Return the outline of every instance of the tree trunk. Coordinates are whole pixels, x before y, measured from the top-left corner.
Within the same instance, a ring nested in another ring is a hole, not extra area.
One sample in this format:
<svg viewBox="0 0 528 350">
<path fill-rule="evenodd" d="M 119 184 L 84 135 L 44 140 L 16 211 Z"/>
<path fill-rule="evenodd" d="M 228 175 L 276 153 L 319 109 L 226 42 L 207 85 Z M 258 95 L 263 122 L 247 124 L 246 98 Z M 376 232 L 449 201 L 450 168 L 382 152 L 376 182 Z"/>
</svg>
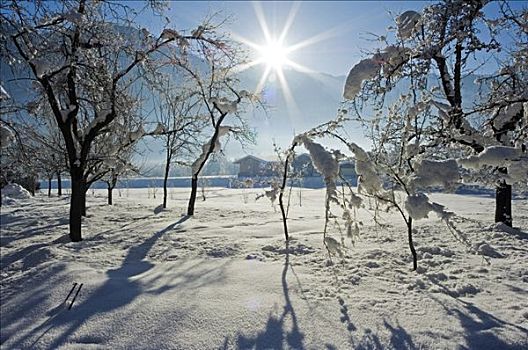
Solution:
<svg viewBox="0 0 528 350">
<path fill-rule="evenodd" d="M 113 205 L 113 187 L 109 185 L 108 186 L 107 190 L 108 192 L 108 205 Z"/>
<path fill-rule="evenodd" d="M 74 169 L 71 172 L 71 195 L 69 223 L 70 229 L 69 233 L 70 237 L 73 242 L 77 242 L 82 240 L 81 229 L 81 222 L 84 198 L 85 196 L 85 192 L 83 182 L 82 171 Z"/>
<path fill-rule="evenodd" d="M 495 220 L 495 222 L 502 222 L 506 225 L 512 227 L 513 222 L 512 221 L 512 186 L 507 184 L 504 180 L 497 185 L 496 190 Z"/>
<path fill-rule="evenodd" d="M 209 147 L 205 153 L 202 162 L 195 171 L 193 166 L 193 172 L 191 184 L 191 195 L 189 201 L 187 213 L 188 217 L 194 215 L 194 210 L 197 192 L 198 181 L 198 177 L 201 171 L 205 164 L 208 160 L 210 155 L 214 152 L 214 148 L 219 136 L 219 132 L 222 122 L 228 113 L 222 113 L 222 114 L 217 121 L 215 127 L 215 131 L 211 138 L 209 142 Z M 237 103 L 241 101 L 238 99 Z"/>
<path fill-rule="evenodd" d="M 81 215 L 85 217 L 86 217 L 87 213 L 86 215 L 86 193 L 88 189 L 85 185 L 84 182 L 85 181 L 82 181 L 81 196 Z"/>
<path fill-rule="evenodd" d="M 61 177 L 61 173 L 59 170 L 57 173 L 57 182 L 58 196 L 62 196 L 62 188 Z"/>
<path fill-rule="evenodd" d="M 48 197 L 51 197 L 51 189 L 52 181 L 52 177 L 48 177 Z"/>
<path fill-rule="evenodd" d="M 197 193 L 198 181 L 198 176 L 193 174 L 191 182 L 191 195 L 189 201 L 187 213 L 188 217 L 194 215 L 194 210 Z"/>
<path fill-rule="evenodd" d="M 30 181 L 29 188 L 30 186 L 29 190 L 32 196 L 35 196 L 36 190 L 36 178 L 32 176 L 29 181 Z"/>
<path fill-rule="evenodd" d="M 410 249 L 412 254 L 413 260 L 413 270 L 414 272 L 417 268 L 417 254 L 414 246 L 412 233 L 412 219 L 413 218 L 409 217 L 407 222 L 408 234 L 408 241 Z"/>
<path fill-rule="evenodd" d="M 166 208 L 167 206 L 167 187 L 168 177 L 170 169 L 170 160 L 168 156 L 167 157 L 167 161 L 166 161 L 164 177 L 163 188 L 163 208 Z"/>
</svg>

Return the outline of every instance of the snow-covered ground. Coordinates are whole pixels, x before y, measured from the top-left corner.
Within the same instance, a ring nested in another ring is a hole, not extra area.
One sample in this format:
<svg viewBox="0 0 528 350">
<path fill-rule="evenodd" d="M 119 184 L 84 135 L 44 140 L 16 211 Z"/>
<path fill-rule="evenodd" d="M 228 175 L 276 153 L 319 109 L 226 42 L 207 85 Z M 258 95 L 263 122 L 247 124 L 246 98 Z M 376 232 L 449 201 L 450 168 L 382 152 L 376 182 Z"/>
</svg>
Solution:
<svg viewBox="0 0 528 350">
<path fill-rule="evenodd" d="M 515 231 L 493 224 L 494 199 L 486 197 L 432 193 L 431 198 L 458 213 L 457 226 L 483 255 L 470 254 L 436 218 L 418 221 L 415 239 L 419 257 L 419 270 L 412 273 L 404 223 L 395 213 L 382 216 L 383 227 L 376 227 L 367 211 L 360 213 L 365 224 L 358 240 L 347 249 L 344 261 L 335 256 L 330 263 L 322 242 L 324 219 L 324 190 L 293 190 L 289 222 L 292 238 L 287 247 L 284 242 L 280 215 L 265 198 L 255 202 L 254 197 L 263 190 L 207 189 L 207 201 L 198 201 L 194 218 L 183 217 L 189 189 L 171 189 L 170 209 L 159 210 L 160 195 L 155 200 L 147 189 L 123 190 L 121 198 L 116 191 L 113 207 L 105 204 L 104 191 L 88 192 L 88 215 L 83 224 L 84 241 L 72 244 L 67 237 L 68 198 L 43 197 L 5 201 L 1 212 L 1 349 L 92 349 L 280 349 L 284 348 L 329 349 L 503 349 L 528 348 L 528 201 L 524 199 L 513 201 Z M 64 301 L 75 282 L 84 284 L 71 310 Z"/>
</svg>

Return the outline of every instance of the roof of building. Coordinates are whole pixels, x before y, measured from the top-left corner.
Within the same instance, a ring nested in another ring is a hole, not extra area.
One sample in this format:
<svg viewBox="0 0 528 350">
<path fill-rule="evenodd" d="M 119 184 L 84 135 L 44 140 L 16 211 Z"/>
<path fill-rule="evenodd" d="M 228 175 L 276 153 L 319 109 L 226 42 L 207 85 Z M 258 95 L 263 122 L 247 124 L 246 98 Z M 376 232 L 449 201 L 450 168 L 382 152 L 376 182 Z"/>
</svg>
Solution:
<svg viewBox="0 0 528 350">
<path fill-rule="evenodd" d="M 237 160 L 232 163 L 237 164 L 238 164 L 244 160 L 249 159 L 257 161 L 263 163 L 267 163 L 269 162 L 265 160 L 254 156 L 252 155 L 248 155 L 244 157 Z"/>
</svg>

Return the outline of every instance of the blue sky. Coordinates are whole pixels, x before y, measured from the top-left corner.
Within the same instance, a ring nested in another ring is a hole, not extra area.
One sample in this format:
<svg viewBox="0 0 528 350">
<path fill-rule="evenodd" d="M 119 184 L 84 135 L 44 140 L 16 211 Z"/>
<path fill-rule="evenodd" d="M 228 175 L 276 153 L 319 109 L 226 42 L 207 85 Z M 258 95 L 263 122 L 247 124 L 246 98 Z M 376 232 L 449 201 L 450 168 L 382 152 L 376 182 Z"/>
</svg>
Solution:
<svg viewBox="0 0 528 350">
<path fill-rule="evenodd" d="M 315 71 L 336 75 L 345 75 L 351 67 L 362 56 L 360 48 L 367 48 L 372 44 L 367 40 L 372 38 L 368 33 L 384 34 L 387 28 L 392 22 L 389 12 L 397 14 L 409 9 L 418 10 L 426 6 L 427 2 L 419 1 L 392 1 L 382 2 L 352 1 L 312 1 L 299 3 L 297 13 L 286 38 L 286 44 L 294 44 L 330 31 L 324 39 L 290 54 L 291 59 Z M 232 20 L 224 26 L 225 30 L 238 34 L 256 43 L 263 43 L 265 39 L 256 16 L 254 3 L 242 1 L 219 1 L 215 2 L 201 1 L 180 1 L 171 3 L 166 15 L 171 21 L 171 26 L 180 29 L 191 29 L 197 26 L 206 14 L 220 12 L 220 16 L 231 16 Z M 294 2 L 259 2 L 271 31 L 278 33 L 283 29 Z M 159 33 L 165 23 L 162 19 L 142 18 L 138 21 L 155 33 Z"/>
<path fill-rule="evenodd" d="M 364 51 L 380 46 L 372 34 L 386 35 L 389 26 L 394 25 L 394 17 L 407 10 L 421 11 L 424 7 L 434 2 L 422 1 L 311 1 L 298 3 L 282 1 L 277 2 L 221 1 L 174 1 L 169 3 L 169 8 L 165 15 L 170 21 L 169 26 L 179 30 L 185 29 L 190 30 L 195 29 L 208 14 L 218 13 L 218 19 L 231 18 L 223 27 L 224 31 L 232 33 L 234 37 L 241 36 L 256 44 L 265 44 L 265 37 L 257 16 L 260 10 L 272 35 L 278 36 L 288 21 L 292 10 L 296 11 L 286 36 L 284 46 L 293 45 L 308 39 L 319 38 L 309 45 L 289 54 L 289 59 L 313 71 L 340 76 L 345 76 L 353 65 L 366 56 Z M 141 25 L 158 34 L 168 23 L 161 18 L 140 15 L 137 20 Z M 259 134 L 259 142 L 252 152 L 258 155 L 265 156 L 271 154 L 272 147 L 265 130 L 260 125 Z M 270 130 L 273 130 L 286 111 L 270 114 Z M 486 14 L 495 17 L 498 13 L 498 3 L 492 3 L 485 7 Z M 354 137 L 358 143 L 368 146 L 358 130 L 353 130 Z M 509 2 L 515 10 L 527 6 L 528 1 Z M 230 156 L 242 155 L 242 151 L 231 145 L 228 152 Z M 144 5 L 138 2 L 132 5 L 138 8 Z"/>
</svg>

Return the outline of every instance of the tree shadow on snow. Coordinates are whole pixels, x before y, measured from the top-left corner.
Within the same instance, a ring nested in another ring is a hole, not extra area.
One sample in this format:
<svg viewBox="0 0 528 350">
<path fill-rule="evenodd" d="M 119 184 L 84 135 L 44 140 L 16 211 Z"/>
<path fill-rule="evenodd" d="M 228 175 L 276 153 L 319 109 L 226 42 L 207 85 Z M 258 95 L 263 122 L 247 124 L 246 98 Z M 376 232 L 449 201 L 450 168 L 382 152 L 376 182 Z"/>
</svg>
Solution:
<svg viewBox="0 0 528 350">
<path fill-rule="evenodd" d="M 460 299 L 456 297 L 450 296 L 456 300 L 456 304 L 452 305 L 448 305 L 443 301 L 433 297 L 433 300 L 437 301 L 445 310 L 447 314 L 456 316 L 464 330 L 464 336 L 467 344 L 460 349 L 480 349 L 484 350 L 488 349 L 492 350 L 497 349 L 524 349 L 528 348 L 528 329 L 501 319 L 488 312 L 483 310 L 471 303 Z M 508 342 L 507 339 L 501 339 L 497 334 L 502 332 L 505 328 L 517 331 L 524 335 L 525 340 L 524 344 L 513 344 Z"/>
<path fill-rule="evenodd" d="M 66 308 L 60 305 L 50 312 L 50 318 L 35 328 L 20 341 L 31 338 L 35 338 L 30 347 L 34 347 L 45 334 L 53 328 L 65 328 L 57 338 L 49 345 L 50 349 L 56 348 L 67 341 L 70 335 L 93 316 L 113 311 L 130 303 L 144 292 L 140 283 L 129 278 L 149 270 L 156 265 L 144 260 L 158 239 L 190 218 L 185 216 L 176 222 L 159 231 L 139 245 L 129 249 L 127 255 L 119 268 L 107 271 L 108 278 L 105 283 L 91 293 L 84 301 L 76 303 L 75 310 L 63 312 Z M 24 344 L 14 344 L 20 346 Z"/>
<path fill-rule="evenodd" d="M 289 243 L 287 240 L 286 249 L 285 260 L 281 278 L 283 295 L 285 302 L 282 313 L 279 318 L 270 314 L 267 321 L 265 329 L 261 331 L 254 337 L 248 337 L 239 334 L 236 345 L 238 349 L 284 349 L 286 340 L 286 348 L 297 349 L 304 349 L 305 347 L 303 343 L 304 335 L 300 330 L 298 324 L 297 316 L 291 301 L 288 285 L 287 276 L 288 269 L 290 268 L 289 255 Z M 291 330 L 285 330 L 285 320 L 291 319 Z M 227 338 L 224 345 L 227 346 Z"/>
</svg>

